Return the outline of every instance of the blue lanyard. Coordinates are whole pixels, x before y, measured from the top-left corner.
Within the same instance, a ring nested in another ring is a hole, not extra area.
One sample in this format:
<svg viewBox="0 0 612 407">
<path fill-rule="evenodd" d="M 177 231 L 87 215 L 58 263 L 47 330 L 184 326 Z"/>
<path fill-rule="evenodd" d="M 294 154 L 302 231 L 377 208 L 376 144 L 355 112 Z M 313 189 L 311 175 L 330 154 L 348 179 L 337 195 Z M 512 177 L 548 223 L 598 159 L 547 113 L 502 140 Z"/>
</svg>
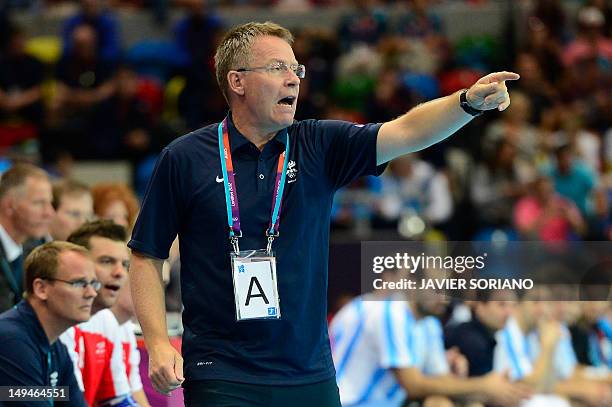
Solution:
<svg viewBox="0 0 612 407">
<path fill-rule="evenodd" d="M 229 231 L 229 236 L 235 253 L 239 253 L 238 238 L 242 236 L 240 225 L 240 218 L 233 164 L 229 142 L 229 130 L 227 116 L 218 126 L 218 138 L 220 159 L 224 183 L 226 208 L 227 212 Z M 270 222 L 265 234 L 268 238 L 267 252 L 270 253 L 273 240 L 278 236 L 278 220 L 280 216 L 282 200 L 286 176 L 290 145 L 288 132 L 284 128 L 284 133 L 286 137 L 285 151 L 279 158 L 277 166 L 277 174 L 273 196 L 273 202 Z"/>
</svg>

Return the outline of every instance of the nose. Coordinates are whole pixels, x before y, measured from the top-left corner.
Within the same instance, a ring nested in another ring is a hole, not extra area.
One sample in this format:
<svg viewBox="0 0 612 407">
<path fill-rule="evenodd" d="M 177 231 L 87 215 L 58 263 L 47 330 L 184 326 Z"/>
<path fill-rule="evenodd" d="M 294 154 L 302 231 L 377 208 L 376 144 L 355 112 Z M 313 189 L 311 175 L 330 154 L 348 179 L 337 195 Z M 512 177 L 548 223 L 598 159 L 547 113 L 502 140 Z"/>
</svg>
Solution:
<svg viewBox="0 0 612 407">
<path fill-rule="evenodd" d="M 90 283 L 86 288 L 85 291 L 85 298 L 89 299 L 90 298 L 95 298 L 98 294 L 98 293 L 93 287 Z"/>
<path fill-rule="evenodd" d="M 128 271 L 126 267 L 124 266 L 122 262 L 117 262 L 114 267 L 113 270 L 113 275 L 116 279 L 125 278 L 127 275 Z"/>
<path fill-rule="evenodd" d="M 287 81 L 287 86 L 292 87 L 296 87 L 300 85 L 301 80 L 293 70 L 289 70 L 289 75 Z"/>
<path fill-rule="evenodd" d="M 47 203 L 45 206 L 44 216 L 48 219 L 52 217 L 55 213 L 55 210 L 51 204 L 52 203 Z"/>
</svg>

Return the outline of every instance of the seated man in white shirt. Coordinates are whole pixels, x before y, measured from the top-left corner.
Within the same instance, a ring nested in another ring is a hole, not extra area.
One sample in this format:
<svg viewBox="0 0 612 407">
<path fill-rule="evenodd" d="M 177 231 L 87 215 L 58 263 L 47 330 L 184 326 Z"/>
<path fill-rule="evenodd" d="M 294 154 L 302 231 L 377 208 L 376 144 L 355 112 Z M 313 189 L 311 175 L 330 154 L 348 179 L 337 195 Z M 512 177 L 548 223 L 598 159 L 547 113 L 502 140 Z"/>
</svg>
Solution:
<svg viewBox="0 0 612 407">
<path fill-rule="evenodd" d="M 377 296 L 373 294 L 355 299 L 340 310 L 331 323 L 330 332 L 333 357 L 336 368 L 341 400 L 344 406 L 400 406 L 406 400 L 420 400 L 425 407 L 455 406 L 455 402 L 482 402 L 505 406 L 513 406 L 528 395 L 524 386 L 509 383 L 503 375 L 495 373 L 470 379 L 451 374 L 452 369 L 448 364 L 443 343 L 443 334 L 440 322 L 436 317 L 444 310 L 444 303 L 435 299 L 413 299 L 406 301 L 403 297 Z"/>
<path fill-rule="evenodd" d="M 494 370 L 498 372 L 507 372 L 512 380 L 529 385 L 538 395 L 532 403 L 533 405 L 560 406 L 568 406 L 567 400 L 578 401 L 584 405 L 594 407 L 610 405 L 612 398 L 608 385 L 579 377 L 575 374 L 576 358 L 572 347 L 570 333 L 566 326 L 553 317 L 550 293 L 546 288 L 541 288 L 526 295 L 515 310 L 514 315 L 508 319 L 505 328 L 497 333 L 497 343 L 494 359 Z"/>
</svg>

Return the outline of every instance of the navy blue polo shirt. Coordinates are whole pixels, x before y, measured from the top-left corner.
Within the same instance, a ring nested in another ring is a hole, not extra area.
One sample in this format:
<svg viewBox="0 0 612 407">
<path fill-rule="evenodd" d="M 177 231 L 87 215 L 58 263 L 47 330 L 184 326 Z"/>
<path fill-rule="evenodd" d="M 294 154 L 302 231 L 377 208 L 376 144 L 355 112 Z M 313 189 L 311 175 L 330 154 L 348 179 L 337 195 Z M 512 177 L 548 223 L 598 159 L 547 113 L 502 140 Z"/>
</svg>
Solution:
<svg viewBox="0 0 612 407">
<path fill-rule="evenodd" d="M 73 364 L 66 348 L 58 339 L 51 345 L 33 309 L 27 301 L 21 300 L 16 306 L 0 315 L 0 370 L 0 386 L 68 386 L 70 401 L 54 402 L 53 405 L 60 406 L 87 406 L 74 374 Z M 50 401 L 42 402 L 31 402 L 11 402 L 7 405 L 50 405 Z"/>
<path fill-rule="evenodd" d="M 446 348 L 457 347 L 461 353 L 465 356 L 469 364 L 469 376 L 481 376 L 490 373 L 493 369 L 494 351 L 497 344 L 494 333 L 481 322 L 473 312 L 472 318 L 470 321 L 462 323 L 447 330 L 445 344 Z"/>
<path fill-rule="evenodd" d="M 329 344 L 326 320 L 327 306 L 326 302 L 330 215 L 334 191 L 360 176 L 371 174 L 378 175 L 385 167 L 376 165 L 376 141 L 380 124 L 358 125 L 349 122 L 307 120 L 294 122 L 288 129 L 290 150 L 278 237 L 273 246 L 277 259 L 277 275 L 281 314 L 281 320 L 257 320 L 236 322 L 230 258 L 231 247 L 228 237 L 228 226 L 218 142 L 218 124 L 208 126 L 177 139 L 162 151 L 147 189 L 129 247 L 138 252 L 161 259 L 166 259 L 172 242 L 178 232 L 180 246 L 184 334 L 183 339 L 184 372 L 187 380 L 214 379 L 256 384 L 285 385 L 313 383 L 331 378 L 335 375 Z M 264 233 L 269 224 L 278 157 L 285 150 L 286 136 L 280 132 L 260 150 L 243 136 L 229 121 L 230 145 L 234 167 L 243 236 L 239 241 L 241 250 L 264 249 L 267 241 Z"/>
</svg>

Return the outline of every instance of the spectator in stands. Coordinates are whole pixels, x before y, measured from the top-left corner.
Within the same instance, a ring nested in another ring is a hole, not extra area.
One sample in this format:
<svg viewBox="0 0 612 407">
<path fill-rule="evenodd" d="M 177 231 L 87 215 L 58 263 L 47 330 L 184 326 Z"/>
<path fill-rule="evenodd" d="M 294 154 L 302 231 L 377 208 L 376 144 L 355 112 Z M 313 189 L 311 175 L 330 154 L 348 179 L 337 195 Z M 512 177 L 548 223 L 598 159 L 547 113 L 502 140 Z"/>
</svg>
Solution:
<svg viewBox="0 0 612 407">
<path fill-rule="evenodd" d="M 25 52 L 25 35 L 22 29 L 14 24 L 7 29 L 7 37 L 4 42 L 0 42 L 0 149 L 27 139 L 33 139 L 38 136 L 39 128 L 42 123 L 43 109 L 41 85 L 43 81 L 43 66 L 39 61 Z"/>
<path fill-rule="evenodd" d="M 574 239 L 584 233 L 585 223 L 579 211 L 573 203 L 555 193 L 551 180 L 544 176 L 540 176 L 533 182 L 533 187 L 529 189 L 528 195 L 520 199 L 515 206 L 513 216 L 515 226 L 524 238 L 528 240 L 559 241 Z"/>
<path fill-rule="evenodd" d="M 50 235 L 53 240 L 67 240 L 68 236 L 77 229 L 84 223 L 92 220 L 93 216 L 93 200 L 90 188 L 86 185 L 74 180 L 67 179 L 56 182 L 53 186 L 53 206 L 55 210 L 55 215 L 51 221 L 49 228 Z"/>
<path fill-rule="evenodd" d="M 569 145 L 570 156 L 572 160 L 578 162 L 582 166 L 588 167 L 588 171 L 594 174 L 599 174 L 602 169 L 601 156 L 602 146 L 601 137 L 592 131 L 588 130 L 585 126 L 585 120 L 578 109 L 566 106 L 563 112 L 560 122 L 561 129 L 553 134 L 553 139 L 556 146 L 562 146 Z"/>
<path fill-rule="evenodd" d="M 487 127 L 483 143 L 483 154 L 486 159 L 493 159 L 496 148 L 500 140 L 506 140 L 516 147 L 518 156 L 524 164 L 531 164 L 535 162 L 536 155 L 538 147 L 538 136 L 537 129 L 529 123 L 529 116 L 531 108 L 529 99 L 524 94 L 519 91 L 513 92 L 513 102 L 511 107 L 501 115 L 501 118 L 493 122 Z"/>
<path fill-rule="evenodd" d="M 555 150 L 555 156 L 556 160 L 554 166 L 548 170 L 548 174 L 553 182 L 555 191 L 565 198 L 572 201 L 578 208 L 583 216 L 589 216 L 593 210 L 591 202 L 593 192 L 594 192 L 598 182 L 596 174 L 577 157 L 574 149 L 571 144 L 563 144 Z"/>
<path fill-rule="evenodd" d="M 467 379 L 453 375 L 445 354 L 442 327 L 436 316 L 442 314 L 445 305 L 438 299 L 414 299 L 408 302 L 395 298 L 366 297 L 357 298 L 340 310 L 331 323 L 330 332 L 334 346 L 332 350 L 337 371 L 336 375 L 343 406 L 400 406 L 403 399 L 422 402 L 424 406 L 454 406 L 450 399 L 478 401 L 511 407 L 528 395 L 521 386 L 510 384 L 501 374 L 491 373 L 480 378 Z"/>
<path fill-rule="evenodd" d="M 578 13 L 578 23 L 579 31 L 576 39 L 567 45 L 563 52 L 563 63 L 568 67 L 575 65 L 582 60 L 596 58 L 609 67 L 612 62 L 612 39 L 606 37 L 603 31 L 605 22 L 605 18 L 600 9 L 592 6 L 588 6 L 580 9 Z"/>
<path fill-rule="evenodd" d="M 528 97 L 531 112 L 529 116 L 529 120 L 530 124 L 535 126 L 539 125 L 542 118 L 542 112 L 555 104 L 559 97 L 559 91 L 554 86 L 550 78 L 545 77 L 540 63 L 534 54 L 527 52 L 522 52 L 517 55 L 516 62 L 516 70 L 521 76 L 521 81 L 517 85 L 516 89 L 519 90 Z"/>
<path fill-rule="evenodd" d="M 52 113 L 61 130 L 60 135 L 65 138 L 64 145 L 70 148 L 76 158 L 96 157 L 95 147 L 100 143 L 96 140 L 95 125 L 92 121 L 99 109 L 101 103 L 109 99 L 115 94 L 116 86 L 114 79 L 114 65 L 102 59 L 97 46 L 96 31 L 91 25 L 84 23 L 79 25 L 72 31 L 73 45 L 69 53 L 64 55 L 57 66 L 57 87 L 52 107 Z"/>
<path fill-rule="evenodd" d="M 525 50 L 535 56 L 538 62 L 541 67 L 545 77 L 549 79 L 552 83 L 556 85 L 564 72 L 561 56 L 562 51 L 562 47 L 559 41 L 551 33 L 549 28 L 537 17 L 533 17 L 528 19 L 526 28 L 528 36 L 525 46 Z"/>
<path fill-rule="evenodd" d="M 44 237 L 48 232 L 48 227 L 53 215 L 52 198 L 52 187 L 47 175 L 42 169 L 28 164 L 16 164 L 2 175 L 0 182 L 0 266 L 2 272 L 0 276 L 0 312 L 10 308 L 21 299 L 23 288 L 23 243 L 30 237 L 39 239 Z"/>
<path fill-rule="evenodd" d="M 92 119 L 91 131 L 92 135 L 90 139 L 96 152 L 97 157 L 101 159 L 116 159 L 121 158 L 128 159 L 135 164 L 153 151 L 159 151 L 161 147 L 156 126 L 157 119 L 154 115 L 152 106 L 138 94 L 139 80 L 136 72 L 127 65 L 119 66 L 115 74 L 114 79 L 116 86 L 116 92 L 109 98 L 99 104 Z"/>
<path fill-rule="evenodd" d="M 95 48 L 99 50 L 100 59 L 107 61 L 117 61 L 120 56 L 121 48 L 119 27 L 118 23 L 112 13 L 105 8 L 105 0 L 80 0 L 80 9 L 78 13 L 68 18 L 64 24 L 62 32 L 62 41 L 64 45 L 64 49 L 63 53 L 64 57 L 72 54 L 78 46 L 74 33 L 81 25 L 86 24 L 91 26 L 95 32 L 96 43 Z"/>
<path fill-rule="evenodd" d="M 100 183 L 92 186 L 92 192 L 94 204 L 94 213 L 101 219 L 109 219 L 129 230 L 131 229 L 138 213 L 138 202 L 133 192 L 127 185 L 119 183 Z"/>
<path fill-rule="evenodd" d="M 377 214 L 388 222 L 392 220 L 395 224 L 403 217 L 411 215 L 418 215 L 428 227 L 433 227 L 448 220 L 452 214 L 453 204 L 448 181 L 446 175 L 415 155 L 399 157 L 389 164 L 389 170 L 380 177 L 380 191 L 377 198 Z"/>
<path fill-rule="evenodd" d="M 425 46 L 429 53 L 436 57 L 439 61 L 437 67 L 444 66 L 449 55 L 449 46 L 447 38 L 444 35 L 444 31 L 441 18 L 431 8 L 432 0 L 405 0 L 399 3 L 406 6 L 406 9 L 398 12 L 397 20 L 391 31 L 397 35 L 406 38 L 411 42 L 415 41 L 419 41 Z"/>
<path fill-rule="evenodd" d="M 131 387 L 125 370 L 123 347 L 121 340 L 119 324 L 113 313 L 108 309 L 116 303 L 120 291 L 127 280 L 127 272 L 129 257 L 125 244 L 126 229 L 108 220 L 101 220 L 84 224 L 69 236 L 68 241 L 89 249 L 94 261 L 96 277 L 102 285 L 91 309 L 92 316 L 90 320 L 69 329 L 60 336 L 60 340 L 66 345 L 74 364 L 74 372 L 84 393 L 85 399 L 89 405 L 110 406 L 118 404 L 126 406 L 136 405 L 131 396 Z"/>
<path fill-rule="evenodd" d="M 225 23 L 207 0 L 180 0 L 179 4 L 184 6 L 188 14 L 178 22 L 174 30 L 177 48 L 186 56 L 187 63 L 186 70 L 186 85 L 181 93 L 179 100 L 179 110 L 186 123 L 188 129 L 194 129 L 213 121 L 226 110 L 223 98 L 216 85 L 214 73 L 214 50 Z"/>
<path fill-rule="evenodd" d="M 150 407 L 149 402 L 144 392 L 140 374 L 140 353 L 137 347 L 134 324 L 132 320 L 135 316 L 135 312 L 132 300 L 128 279 L 125 284 L 120 291 L 116 302 L 110 309 L 117 320 L 119 327 L 119 336 L 123 347 L 126 375 L 129 381 L 132 396 L 140 407 Z"/>
<path fill-rule="evenodd" d="M 536 18 L 545 26 L 554 40 L 560 43 L 564 42 L 565 36 L 568 34 L 564 31 L 567 29 L 565 14 L 563 6 L 560 0 L 537 0 L 535 3 L 531 18 Z"/>
<path fill-rule="evenodd" d="M 342 17 L 337 31 L 339 42 L 343 51 L 349 51 L 354 45 L 365 44 L 373 47 L 382 37 L 386 33 L 388 25 L 388 17 L 384 11 L 375 7 L 375 2 L 371 0 L 352 0 L 352 6 L 349 13 Z"/>
<path fill-rule="evenodd" d="M 84 223 L 92 218 L 93 214 L 93 203 L 89 187 L 79 182 L 72 180 L 61 180 L 53 184 L 53 200 L 52 202 L 54 213 L 49 225 L 49 232 L 39 239 L 35 238 L 31 238 L 24 242 L 24 255 L 26 256 L 36 247 L 47 242 L 54 240 L 60 240 L 65 241 L 70 234 Z"/>
<path fill-rule="evenodd" d="M 517 157 L 517 150 L 513 142 L 501 138 L 497 143 L 494 154 L 483 162 L 477 164 L 470 182 L 470 195 L 475 207 L 480 227 L 506 228 L 512 226 L 512 210 L 517 201 L 526 191 L 526 183 L 532 180 L 530 166 Z"/>
<path fill-rule="evenodd" d="M 72 362 L 65 347 L 57 338 L 68 328 L 78 323 L 86 321 L 90 318 L 92 305 L 100 283 L 96 279 L 93 262 L 87 250 L 79 246 L 65 242 L 51 242 L 39 247 L 26 259 L 25 272 L 25 298 L 10 310 L 0 314 L 0 385 L 14 388 L 24 386 L 67 386 L 68 400 L 58 405 L 87 406 L 74 374 Z M 14 402 L 10 405 L 31 405 L 33 402 Z"/>
</svg>

